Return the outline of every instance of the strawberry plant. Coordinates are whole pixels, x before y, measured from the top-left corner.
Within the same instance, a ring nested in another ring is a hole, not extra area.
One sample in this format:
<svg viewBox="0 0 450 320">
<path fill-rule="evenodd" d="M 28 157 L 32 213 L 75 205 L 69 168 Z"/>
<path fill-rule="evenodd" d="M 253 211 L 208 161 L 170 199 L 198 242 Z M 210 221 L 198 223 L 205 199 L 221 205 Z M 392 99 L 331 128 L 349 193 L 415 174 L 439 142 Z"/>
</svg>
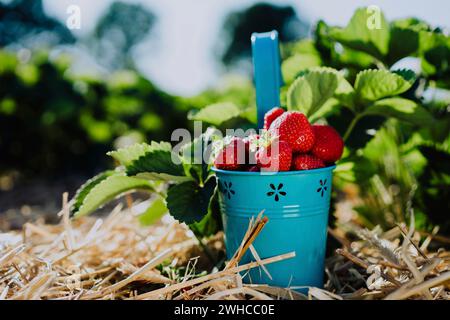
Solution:
<svg viewBox="0 0 450 320">
<path fill-rule="evenodd" d="M 71 210 L 77 217 L 89 214 L 105 203 L 118 196 L 131 191 L 142 191 L 154 194 L 156 198 L 158 210 L 154 210 L 154 203 L 150 206 L 146 213 L 141 219 L 145 221 L 153 221 L 168 210 L 177 219 L 189 225 L 196 232 L 200 234 L 210 234 L 216 231 L 216 220 L 211 219 L 215 213 L 213 203 L 216 182 L 209 170 L 209 165 L 203 161 L 198 164 L 192 164 L 195 146 L 209 145 L 212 140 L 210 135 L 206 133 L 189 144 L 185 145 L 179 153 L 174 152 L 170 144 L 166 142 L 156 143 L 157 142 L 137 144 L 108 153 L 112 157 L 120 164 L 115 170 L 103 172 L 85 183 L 79 190 L 74 199 Z"/>
</svg>

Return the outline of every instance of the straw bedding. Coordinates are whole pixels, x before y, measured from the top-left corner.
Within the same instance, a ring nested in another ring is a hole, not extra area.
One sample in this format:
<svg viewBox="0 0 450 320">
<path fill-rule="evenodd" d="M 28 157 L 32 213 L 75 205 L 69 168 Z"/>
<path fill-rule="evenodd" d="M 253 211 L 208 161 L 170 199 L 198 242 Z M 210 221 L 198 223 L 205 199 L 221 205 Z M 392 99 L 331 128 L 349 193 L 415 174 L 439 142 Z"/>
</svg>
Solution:
<svg viewBox="0 0 450 320">
<path fill-rule="evenodd" d="M 57 299 L 64 300 L 81 299 L 317 299 L 450 299 L 450 252 L 440 249 L 429 249 L 431 243 L 444 244 L 450 240 L 434 234 L 421 234 L 414 230 L 414 219 L 409 227 L 401 225 L 385 232 L 377 229 L 368 231 L 350 223 L 345 226 L 346 232 L 341 229 L 328 230 L 330 235 L 342 245 L 327 261 L 326 272 L 328 279 L 324 289 L 310 288 L 306 296 L 290 289 L 254 284 L 244 284 L 240 274 L 251 268 L 260 268 L 261 272 L 269 272 L 265 265 L 295 256 L 294 251 L 266 259 L 260 259 L 252 243 L 268 221 L 261 214 L 250 222 L 248 230 L 239 249 L 230 261 L 225 262 L 222 235 L 218 234 L 200 244 L 193 234 L 183 225 L 166 215 L 157 225 L 142 228 L 136 218 L 139 205 L 124 209 L 119 205 L 105 218 L 86 217 L 75 220 L 70 220 L 66 195 L 63 209 L 60 213 L 60 223 L 55 225 L 39 223 L 25 224 L 21 232 L 0 233 L 0 299 Z M 255 262 L 248 264 L 238 263 L 248 249 L 254 254 Z M 348 239 L 347 234 L 357 235 L 353 240 Z"/>
</svg>

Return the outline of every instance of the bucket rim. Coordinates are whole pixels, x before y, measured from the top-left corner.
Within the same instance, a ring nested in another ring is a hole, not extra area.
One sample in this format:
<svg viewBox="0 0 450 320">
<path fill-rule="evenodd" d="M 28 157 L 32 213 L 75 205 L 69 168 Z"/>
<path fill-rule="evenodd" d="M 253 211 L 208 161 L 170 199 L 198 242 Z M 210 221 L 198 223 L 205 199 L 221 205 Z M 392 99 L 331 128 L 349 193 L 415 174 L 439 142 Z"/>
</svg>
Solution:
<svg viewBox="0 0 450 320">
<path fill-rule="evenodd" d="M 237 171 L 235 171 L 218 169 L 214 166 L 210 168 L 213 172 L 218 173 L 230 175 L 253 176 L 271 176 L 275 175 L 279 176 L 302 175 L 312 174 L 330 171 L 332 171 L 336 168 L 336 164 L 322 168 L 306 170 L 289 171 L 273 172 L 263 172 L 265 173 L 259 172 Z"/>
</svg>

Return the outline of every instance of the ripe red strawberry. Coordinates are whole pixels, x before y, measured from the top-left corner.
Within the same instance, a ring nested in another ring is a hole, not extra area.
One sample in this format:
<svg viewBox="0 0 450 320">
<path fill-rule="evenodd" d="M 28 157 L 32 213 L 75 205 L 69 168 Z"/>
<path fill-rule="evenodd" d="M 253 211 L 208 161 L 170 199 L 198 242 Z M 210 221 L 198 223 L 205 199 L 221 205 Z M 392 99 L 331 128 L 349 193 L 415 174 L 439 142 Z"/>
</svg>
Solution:
<svg viewBox="0 0 450 320">
<path fill-rule="evenodd" d="M 261 171 L 287 171 L 290 169 L 292 158 L 292 150 L 289 143 L 282 141 L 274 140 L 267 147 L 265 146 L 260 147 L 255 156 L 258 167 L 261 168 Z"/>
<path fill-rule="evenodd" d="M 231 170 L 235 171 L 240 169 L 245 162 L 245 144 L 241 138 L 234 137 L 229 144 L 224 147 L 218 154 L 214 162 L 214 166 L 219 169 L 227 170 Z"/>
<path fill-rule="evenodd" d="M 315 155 L 305 154 L 300 154 L 293 157 L 293 169 L 296 170 L 307 170 L 325 167 L 325 163 L 320 159 L 314 156 Z"/>
<path fill-rule="evenodd" d="M 278 107 L 274 107 L 265 114 L 264 119 L 264 129 L 269 129 L 270 126 L 274 120 L 284 113 L 284 111 L 283 109 Z"/>
<path fill-rule="evenodd" d="M 299 112 L 285 112 L 271 123 L 270 130 L 274 136 L 278 136 L 280 140 L 288 142 L 291 147 L 293 152 L 298 152 L 305 153 L 311 150 L 314 144 L 314 134 L 312 128 L 305 115 Z"/>
<path fill-rule="evenodd" d="M 334 128 L 330 126 L 324 125 L 314 125 L 312 126 L 315 137 L 315 143 L 312 149 L 312 154 L 326 162 L 331 163 L 336 161 L 340 159 L 343 153 L 344 143 L 338 132 Z"/>
<path fill-rule="evenodd" d="M 256 152 L 258 148 L 260 135 L 256 134 L 251 134 L 243 139 L 243 141 L 245 145 L 246 159 L 245 158 L 246 164 L 254 165 L 256 164 L 255 155 Z"/>
</svg>

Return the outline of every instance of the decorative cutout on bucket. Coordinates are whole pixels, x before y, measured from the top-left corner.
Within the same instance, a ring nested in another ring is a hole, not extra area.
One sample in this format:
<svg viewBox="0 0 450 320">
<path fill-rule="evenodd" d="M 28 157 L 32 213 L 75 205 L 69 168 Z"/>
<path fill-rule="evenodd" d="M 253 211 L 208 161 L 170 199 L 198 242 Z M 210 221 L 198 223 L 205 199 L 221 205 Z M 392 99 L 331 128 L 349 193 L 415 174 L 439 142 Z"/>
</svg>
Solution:
<svg viewBox="0 0 450 320">
<path fill-rule="evenodd" d="M 231 199 L 231 196 L 235 194 L 235 192 L 232 188 L 232 182 L 222 182 L 224 183 L 219 183 L 219 188 L 220 190 L 223 194 L 225 196 L 229 199 Z"/>
<path fill-rule="evenodd" d="M 324 195 L 324 193 L 327 189 L 326 182 L 327 184 L 327 179 L 323 179 L 325 180 L 320 180 L 320 186 L 317 190 L 318 193 L 321 193 L 321 197 L 325 196 Z"/>
<path fill-rule="evenodd" d="M 267 192 L 267 196 L 270 196 L 268 197 L 274 196 L 275 201 L 278 202 L 280 198 L 279 196 L 286 196 L 286 192 L 281 190 L 283 188 L 283 184 L 281 182 L 276 188 L 275 185 L 271 183 L 270 186 L 270 188 L 274 191 L 271 191 Z"/>
</svg>

